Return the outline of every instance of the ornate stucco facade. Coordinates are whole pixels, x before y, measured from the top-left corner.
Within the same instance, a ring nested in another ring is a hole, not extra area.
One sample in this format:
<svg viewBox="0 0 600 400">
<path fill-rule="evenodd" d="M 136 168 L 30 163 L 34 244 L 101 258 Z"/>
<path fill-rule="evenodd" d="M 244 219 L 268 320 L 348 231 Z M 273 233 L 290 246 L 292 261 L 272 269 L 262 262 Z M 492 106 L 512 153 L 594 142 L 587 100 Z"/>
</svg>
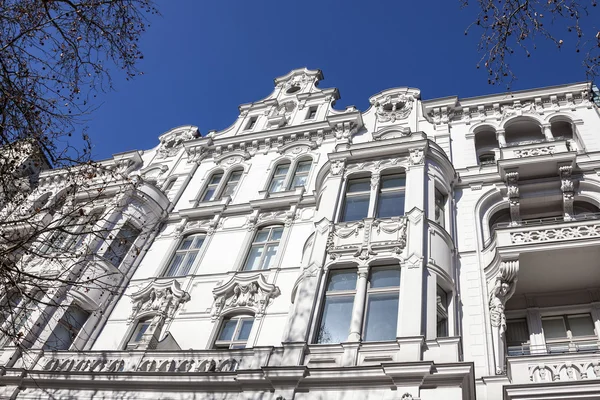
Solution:
<svg viewBox="0 0 600 400">
<path fill-rule="evenodd" d="M 371 96 L 369 110 L 333 109 L 339 91 L 317 87 L 323 73 L 299 68 L 275 80 L 275 90 L 265 99 L 239 106 L 240 115 L 229 128 L 200 135 L 196 126 L 181 126 L 161 135 L 156 149 L 120 154 L 107 161 L 141 182 L 127 206 L 143 217 L 152 232 L 136 239 L 139 256 L 124 259 L 118 284 L 124 294 L 105 298 L 91 292 L 65 297 L 91 313 L 67 350 L 42 349 L 54 327 L 50 321 L 25 353 L 6 345 L 1 354 L 0 397 L 31 399 L 273 399 L 523 399 L 600 398 L 600 116 L 592 84 L 582 83 L 465 99 L 453 97 L 423 101 L 418 88 L 393 88 Z M 40 185 L 53 185 L 52 170 L 40 173 Z M 102 252 L 92 262 L 104 265 Z"/>
</svg>

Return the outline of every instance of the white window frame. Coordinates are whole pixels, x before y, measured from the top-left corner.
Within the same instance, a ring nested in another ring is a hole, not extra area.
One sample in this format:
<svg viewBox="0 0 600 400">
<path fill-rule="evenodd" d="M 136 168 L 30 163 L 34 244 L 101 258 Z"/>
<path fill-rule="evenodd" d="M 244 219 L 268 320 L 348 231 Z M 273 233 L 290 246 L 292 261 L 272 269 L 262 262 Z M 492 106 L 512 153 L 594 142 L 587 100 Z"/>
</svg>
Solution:
<svg viewBox="0 0 600 400">
<path fill-rule="evenodd" d="M 387 173 L 383 172 L 380 176 L 379 180 L 377 184 L 377 197 L 374 214 L 375 218 L 382 218 L 401 217 L 405 215 L 405 207 L 403 207 L 402 214 L 395 216 L 379 217 L 379 208 L 381 200 L 382 194 L 393 193 L 404 198 L 404 204 L 406 201 L 406 174 L 402 172 L 393 172 Z M 404 184 L 403 186 L 388 188 L 383 188 L 383 181 L 387 179 L 393 179 L 399 177 L 404 178 Z"/>
<path fill-rule="evenodd" d="M 127 220 L 116 229 L 112 231 L 116 232 L 111 240 L 105 242 L 107 247 L 102 254 L 106 261 L 112 265 L 116 268 L 120 269 L 121 267 L 126 261 L 131 252 L 134 247 L 139 249 L 142 247 L 135 245 L 143 234 L 143 230 L 141 229 L 135 224 L 131 220 Z M 109 257 L 112 245 L 118 240 L 118 235 L 123 229 L 127 225 L 133 228 L 139 232 L 138 234 L 131 243 L 129 247 L 118 264 L 114 265 Z M 108 233 L 109 236 L 112 233 Z"/>
<path fill-rule="evenodd" d="M 254 316 L 246 314 L 241 314 L 239 315 L 227 316 L 221 319 L 219 326 L 213 345 L 213 349 L 240 349 L 249 348 L 248 346 L 249 342 L 252 337 L 252 331 L 255 327 L 256 320 Z M 221 340 L 219 339 L 227 322 L 232 320 L 237 320 L 236 326 L 231 340 Z M 252 327 L 247 339 L 239 340 L 239 335 L 244 321 L 248 321 L 252 320 Z"/>
<path fill-rule="evenodd" d="M 203 233 L 197 232 L 195 233 L 191 233 L 184 236 L 179 240 L 175 249 L 173 250 L 168 262 L 160 275 L 162 277 L 178 277 L 191 275 L 195 272 L 195 268 L 201 256 L 207 240 L 207 235 Z M 178 274 L 170 275 L 168 274 L 177 255 L 185 254 L 178 270 L 178 272 L 192 251 L 196 251 L 196 254 L 188 272 L 184 275 Z M 192 244 L 202 237 L 202 242 L 198 248 L 182 250 L 181 245 L 190 237 L 194 237 Z"/>
<path fill-rule="evenodd" d="M 262 271 L 266 269 L 276 268 L 279 263 L 279 258 L 282 251 L 282 245 L 284 238 L 285 230 L 285 226 L 280 224 L 272 224 L 257 228 L 253 233 L 249 246 L 247 248 L 245 256 L 241 267 L 241 271 Z M 259 265 L 259 269 L 246 269 L 253 247 L 262 247 L 263 251 L 260 257 Z M 277 250 L 271 266 L 265 268 L 264 263 L 266 252 L 266 247 L 277 243 Z M 267 240 L 271 237 L 273 230 L 278 228 L 282 230 L 280 240 L 274 241 Z M 260 232 L 266 230 L 270 230 L 266 241 L 256 243 L 256 239 Z"/>
<path fill-rule="evenodd" d="M 448 201 L 449 196 L 437 187 L 434 187 L 434 207 L 433 220 L 440 226 L 445 229 L 446 225 L 446 217 L 447 213 L 446 212 Z M 441 210 L 441 218 L 436 217 L 438 210 Z M 441 196 L 441 201 L 439 199 Z"/>
<path fill-rule="evenodd" d="M 93 313 L 81 304 L 77 302 L 71 302 L 70 304 L 62 307 L 62 312 L 59 318 L 55 319 L 53 318 L 49 319 L 52 323 L 52 328 L 42 339 L 41 346 L 43 349 L 52 336 L 55 330 L 69 311 L 70 307 L 76 307 L 82 310 L 88 314 L 86 319 L 81 326 L 74 337 L 73 337 L 68 349 L 62 351 L 71 351 L 73 350 L 80 351 L 84 349 L 85 342 L 90 337 L 92 332 L 87 332 L 86 328 L 94 318 Z M 69 330 L 68 326 L 66 330 Z M 50 348 L 49 351 L 53 351 Z"/>
<path fill-rule="evenodd" d="M 365 337 L 366 333 L 367 318 L 369 313 L 368 305 L 370 296 L 380 294 L 396 294 L 398 297 L 398 308 L 396 311 L 397 315 L 399 314 L 400 302 L 400 286 L 402 278 L 400 266 L 393 266 L 383 265 L 381 266 L 373 266 L 369 267 L 369 272 L 367 282 L 367 295 L 365 299 L 365 303 L 363 315 L 363 320 L 361 336 L 363 342 L 371 343 L 376 341 L 367 341 Z M 371 288 L 371 278 L 374 271 L 379 271 L 382 270 L 397 270 L 400 276 L 399 279 L 398 286 L 392 286 L 376 288 Z M 387 340 L 394 340 L 397 338 L 395 337 Z M 357 279 L 357 285 L 360 283 Z"/>
<path fill-rule="evenodd" d="M 358 278 L 354 289 L 340 290 L 327 290 L 327 289 L 332 273 L 343 271 L 351 272 L 355 274 L 358 272 L 356 267 L 343 268 L 329 269 L 324 276 L 322 294 L 320 297 L 321 301 L 319 308 L 318 318 L 316 318 L 315 331 L 314 333 L 313 344 L 337 344 L 337 342 L 328 342 L 324 343 L 320 341 L 319 335 L 322 327 L 325 308 L 327 298 L 336 297 L 356 297 Z M 349 323 L 349 329 L 354 315 L 351 315 Z M 354 305 L 353 310 L 354 312 Z"/>
<path fill-rule="evenodd" d="M 135 324 L 132 324 L 132 328 L 129 330 L 125 344 L 121 347 L 125 350 L 130 350 L 135 349 L 142 339 L 140 337 L 140 341 L 132 342 L 134 335 L 136 336 L 139 331 L 138 328 L 144 325 L 147 325 L 142 334 L 142 337 L 150 326 L 152 317 L 148 317 L 135 320 Z"/>
<path fill-rule="evenodd" d="M 309 107 L 305 117 L 305 120 L 308 121 L 316 120 L 319 107 L 320 106 L 314 105 Z M 311 118 L 311 115 L 313 112 L 314 110 L 314 114 Z"/>
<path fill-rule="evenodd" d="M 365 218 L 369 218 L 372 214 L 371 209 L 373 196 L 372 194 L 373 190 L 370 184 L 371 180 L 371 175 L 366 177 L 362 176 L 349 176 L 346 180 L 344 191 L 342 198 L 342 203 L 338 220 L 340 222 L 353 222 L 359 220 L 347 220 L 345 216 L 347 205 L 347 199 L 353 197 L 361 197 L 365 195 L 369 197 L 369 201 L 367 207 L 367 214 L 361 220 Z M 352 181 L 362 181 L 366 182 L 370 185 L 370 189 L 364 191 L 356 192 L 348 192 L 348 190 Z"/>
<path fill-rule="evenodd" d="M 240 173 L 239 179 L 235 183 L 233 190 L 229 197 L 233 198 L 237 192 L 242 182 L 245 170 L 242 166 L 236 166 L 226 171 L 219 169 L 215 170 L 209 173 L 208 177 L 200 196 L 198 197 L 197 204 L 210 202 L 213 201 L 220 201 L 224 196 L 227 187 L 230 183 L 231 178 L 234 173 Z M 210 199 L 204 199 L 208 191 L 210 186 L 214 186 L 215 190 Z M 220 174 L 221 176 L 220 181 L 216 184 L 211 184 L 214 176 Z"/>
<path fill-rule="evenodd" d="M 314 169 L 315 159 L 312 157 L 301 156 L 296 159 L 292 160 L 288 158 L 280 159 L 273 164 L 271 168 L 272 171 L 267 182 L 265 189 L 269 194 L 278 193 L 297 189 L 291 186 L 298 172 L 298 168 L 301 163 L 307 163 L 310 165 L 310 169 L 305 172 L 301 172 L 301 174 L 306 176 L 306 182 L 304 186 L 306 189 L 310 184 L 311 175 Z M 286 164 L 290 164 L 282 182 L 281 190 L 275 192 L 270 190 L 274 180 L 277 176 L 281 177 L 284 174 L 276 175 L 278 167 Z"/>
</svg>

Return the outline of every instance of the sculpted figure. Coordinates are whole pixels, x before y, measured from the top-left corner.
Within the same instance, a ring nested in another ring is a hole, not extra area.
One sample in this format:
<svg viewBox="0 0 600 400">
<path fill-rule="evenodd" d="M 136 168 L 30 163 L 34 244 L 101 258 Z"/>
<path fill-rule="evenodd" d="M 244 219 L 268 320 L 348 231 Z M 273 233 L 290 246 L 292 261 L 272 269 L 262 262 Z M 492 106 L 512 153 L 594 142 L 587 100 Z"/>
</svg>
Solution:
<svg viewBox="0 0 600 400">
<path fill-rule="evenodd" d="M 490 318 L 492 329 L 492 337 L 494 345 L 496 366 L 496 374 L 500 375 L 504 373 L 504 361 L 505 339 L 506 325 L 505 306 L 507 301 L 511 298 L 515 291 L 516 287 L 518 268 L 518 261 L 510 261 L 501 263 L 500 272 L 494 281 L 494 285 L 490 293 L 489 302 Z"/>
</svg>

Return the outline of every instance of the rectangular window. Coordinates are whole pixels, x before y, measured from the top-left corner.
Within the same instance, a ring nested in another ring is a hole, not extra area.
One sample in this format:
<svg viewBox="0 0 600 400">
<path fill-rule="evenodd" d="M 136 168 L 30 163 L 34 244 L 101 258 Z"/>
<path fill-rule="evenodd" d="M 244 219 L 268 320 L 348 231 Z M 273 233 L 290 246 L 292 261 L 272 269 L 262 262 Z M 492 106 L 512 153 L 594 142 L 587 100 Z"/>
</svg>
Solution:
<svg viewBox="0 0 600 400">
<path fill-rule="evenodd" d="M 250 249 L 249 254 L 244 267 L 244 270 L 258 270 L 270 268 L 273 264 L 276 256 L 283 230 L 283 227 L 279 226 L 271 226 L 262 229 L 257 232 Z"/>
<path fill-rule="evenodd" d="M 449 333 L 448 324 L 448 306 L 449 302 L 448 295 L 438 284 L 437 289 L 437 296 L 436 294 L 437 302 L 436 306 L 437 310 L 437 337 L 448 337 Z"/>
<path fill-rule="evenodd" d="M 49 254 L 60 252 L 67 243 L 74 238 L 74 231 L 76 230 L 77 220 L 73 217 L 65 217 L 64 221 L 50 231 L 50 235 L 43 241 L 39 251 L 39 255 L 51 255 Z"/>
<path fill-rule="evenodd" d="M 402 174 L 395 174 L 393 175 L 385 175 L 381 177 L 377 208 L 377 218 L 386 218 L 404 215 L 405 191 L 405 176 Z"/>
<path fill-rule="evenodd" d="M 221 330 L 217 339 L 215 342 L 215 347 L 219 348 L 240 349 L 245 348 L 252 328 L 254 319 L 251 317 L 235 317 L 233 318 L 224 320 L 222 324 Z"/>
<path fill-rule="evenodd" d="M 397 336 L 397 325 L 399 298 L 400 272 L 398 268 L 383 268 L 379 267 L 371 270 L 368 286 L 365 325 L 363 335 L 364 341 L 374 341 L 395 340 Z"/>
<path fill-rule="evenodd" d="M 340 343 L 346 341 L 349 334 L 350 324 L 354 299 L 356 293 L 357 273 L 355 269 L 350 269 L 346 270 L 334 270 L 330 271 L 328 279 L 325 297 L 318 334 L 316 339 L 317 343 Z"/>
<path fill-rule="evenodd" d="M 254 117 L 251 117 L 245 129 L 246 130 L 251 130 L 255 127 L 257 120 L 257 116 L 252 116 Z"/>
<path fill-rule="evenodd" d="M 201 197 L 201 201 L 204 202 L 213 200 L 215 196 L 216 191 L 223 176 L 223 174 L 221 173 L 217 173 L 212 176 L 202 196 Z"/>
<path fill-rule="evenodd" d="M 269 192 L 272 193 L 280 192 L 285 190 L 284 186 L 284 182 L 290 167 L 290 163 L 281 163 L 276 168 L 269 187 Z"/>
<path fill-rule="evenodd" d="M 598 344 L 593 322 L 590 314 L 576 314 L 572 315 L 568 315 L 545 317 L 542 318 L 542 326 L 546 342 L 547 348 L 550 353 L 557 353 L 590 350 L 598 350 Z"/>
<path fill-rule="evenodd" d="M 352 179 L 348 181 L 344 206 L 341 221 L 356 221 L 367 217 L 368 213 L 370 197 L 370 178 L 361 178 L 359 179 Z"/>
<path fill-rule="evenodd" d="M 135 241 L 141 232 L 142 231 L 127 223 L 126 222 L 115 236 L 105 254 L 105 257 L 113 266 L 118 267 L 124 259 Z"/>
<path fill-rule="evenodd" d="M 308 176 L 310 172 L 312 160 L 307 160 L 306 161 L 302 161 L 297 164 L 292 181 L 291 186 L 292 189 L 299 187 L 305 187 L 307 182 Z"/>
<path fill-rule="evenodd" d="M 167 270 L 164 275 L 165 277 L 184 276 L 190 272 L 198 253 L 205 239 L 204 235 L 192 235 L 187 237 L 182 241 L 174 255 Z"/>
<path fill-rule="evenodd" d="M 42 348 L 45 350 L 69 350 L 84 324 L 90 316 L 89 312 L 74 304 L 71 304 L 68 308 L 58 322 L 50 336 Z"/>
<path fill-rule="evenodd" d="M 507 320 L 506 341 L 507 339 L 507 354 L 510 356 L 530 355 L 530 336 L 527 321 L 524 317 L 520 319 Z"/>
<path fill-rule="evenodd" d="M 150 320 L 146 320 L 144 321 L 138 321 L 137 325 L 132 333 L 128 342 L 125 349 L 135 349 L 141 340 L 144 334 L 147 330 L 150 325 Z"/>
<path fill-rule="evenodd" d="M 445 209 L 446 197 L 436 187 L 435 192 L 435 214 L 434 219 L 436 223 L 443 227 L 445 226 Z"/>
<path fill-rule="evenodd" d="M 306 119 L 308 120 L 313 119 L 317 118 L 316 117 L 318 107 L 317 106 L 314 106 L 310 107 L 307 113 Z"/>
</svg>

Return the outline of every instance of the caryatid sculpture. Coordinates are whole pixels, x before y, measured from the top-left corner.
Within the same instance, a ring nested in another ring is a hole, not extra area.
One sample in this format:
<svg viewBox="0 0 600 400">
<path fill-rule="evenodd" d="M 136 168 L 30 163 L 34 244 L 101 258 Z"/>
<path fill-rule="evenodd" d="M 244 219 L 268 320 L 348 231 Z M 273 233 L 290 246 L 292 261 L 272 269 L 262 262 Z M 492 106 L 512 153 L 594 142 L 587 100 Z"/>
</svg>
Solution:
<svg viewBox="0 0 600 400">
<path fill-rule="evenodd" d="M 519 260 L 514 261 L 507 261 L 501 263 L 499 274 L 495 279 L 493 287 L 490 293 L 489 301 L 490 313 L 496 370 L 497 375 L 505 373 L 505 368 L 506 324 L 505 307 L 506 303 L 515 292 L 518 272 L 519 268 Z"/>
</svg>

